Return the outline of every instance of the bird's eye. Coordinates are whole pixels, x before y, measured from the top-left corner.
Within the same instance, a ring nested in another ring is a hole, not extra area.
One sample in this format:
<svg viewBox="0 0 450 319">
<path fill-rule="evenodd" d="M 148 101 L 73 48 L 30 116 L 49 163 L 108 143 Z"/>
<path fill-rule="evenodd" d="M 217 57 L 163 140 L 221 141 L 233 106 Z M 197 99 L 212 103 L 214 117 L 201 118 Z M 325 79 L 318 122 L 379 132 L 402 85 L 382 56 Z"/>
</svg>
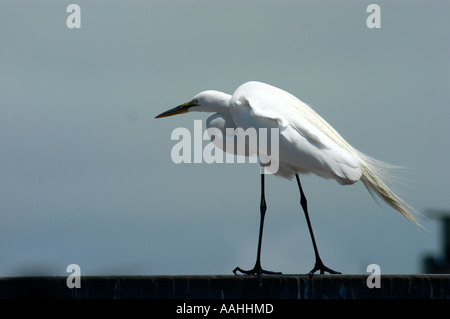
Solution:
<svg viewBox="0 0 450 319">
<path fill-rule="evenodd" d="M 193 99 L 192 102 L 193 105 L 195 106 L 199 105 L 198 102 L 198 100 L 197 99 Z"/>
</svg>

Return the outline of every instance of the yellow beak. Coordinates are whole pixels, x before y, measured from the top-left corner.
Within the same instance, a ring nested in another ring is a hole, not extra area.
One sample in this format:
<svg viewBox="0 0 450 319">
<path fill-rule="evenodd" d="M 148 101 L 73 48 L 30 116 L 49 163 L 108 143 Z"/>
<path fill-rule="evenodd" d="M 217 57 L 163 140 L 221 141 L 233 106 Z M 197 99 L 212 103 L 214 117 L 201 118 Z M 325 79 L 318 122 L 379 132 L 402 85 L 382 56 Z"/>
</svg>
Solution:
<svg viewBox="0 0 450 319">
<path fill-rule="evenodd" d="M 197 106 L 198 104 L 196 100 L 191 100 L 193 101 L 188 102 L 176 107 L 162 113 L 156 116 L 155 118 L 161 118 L 184 113 L 188 112 L 189 109 L 194 106 Z"/>
</svg>

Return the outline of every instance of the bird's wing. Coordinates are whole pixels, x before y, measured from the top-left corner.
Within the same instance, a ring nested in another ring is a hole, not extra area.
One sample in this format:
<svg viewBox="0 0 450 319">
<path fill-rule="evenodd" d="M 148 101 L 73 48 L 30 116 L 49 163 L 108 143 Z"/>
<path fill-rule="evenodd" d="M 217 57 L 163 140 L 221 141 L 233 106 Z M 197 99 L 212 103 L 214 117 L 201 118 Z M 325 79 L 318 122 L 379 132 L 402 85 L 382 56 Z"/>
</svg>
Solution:
<svg viewBox="0 0 450 319">
<path fill-rule="evenodd" d="M 280 131 L 279 155 L 280 167 L 284 164 L 291 169 L 288 175 L 298 172 L 311 172 L 323 177 L 335 179 L 339 182 L 344 184 L 357 182 L 361 175 L 359 158 L 348 143 L 320 116 L 307 105 L 289 93 L 270 85 L 258 82 L 247 82 L 239 87 L 232 96 L 230 103 L 231 114 L 236 125 L 245 129 L 249 127 L 260 128 L 278 127 Z"/>
<path fill-rule="evenodd" d="M 212 142 L 215 146 L 219 148 L 223 151 L 230 154 L 244 156 L 252 156 L 257 155 L 257 149 L 248 144 L 239 134 L 240 132 L 236 130 L 236 126 L 232 119 L 225 115 L 219 113 L 215 113 L 206 120 L 206 124 L 208 131 L 209 136 Z M 243 147 L 237 147 L 242 143 Z"/>
</svg>

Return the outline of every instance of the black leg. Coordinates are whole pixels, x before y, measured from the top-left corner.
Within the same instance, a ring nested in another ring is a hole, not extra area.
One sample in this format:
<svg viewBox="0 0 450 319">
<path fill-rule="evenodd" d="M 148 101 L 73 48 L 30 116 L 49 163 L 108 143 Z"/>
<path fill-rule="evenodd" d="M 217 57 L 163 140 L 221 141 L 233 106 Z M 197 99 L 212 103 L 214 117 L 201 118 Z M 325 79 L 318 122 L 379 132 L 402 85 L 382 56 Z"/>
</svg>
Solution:
<svg viewBox="0 0 450 319">
<path fill-rule="evenodd" d="M 321 275 L 327 272 L 331 274 L 339 274 L 339 272 L 337 272 L 325 266 L 322 261 L 319 255 L 318 249 L 316 244 L 308 212 L 307 203 L 307 201 L 302 188 L 298 174 L 296 174 L 296 178 L 300 193 L 301 198 L 300 199 L 300 203 L 303 209 L 311 237 L 313 245 L 316 260 L 314 268 L 309 272 L 309 275 L 313 275 L 316 271 L 320 271 Z"/>
<path fill-rule="evenodd" d="M 248 275 L 257 275 L 260 281 L 261 286 L 261 274 L 281 274 L 280 272 L 276 272 L 268 271 L 262 269 L 260 260 L 261 252 L 262 241 L 264 222 L 265 215 L 267 208 L 265 199 L 264 177 L 263 171 L 261 174 L 261 191 L 260 214 L 260 224 L 258 244 L 257 257 L 255 265 L 253 269 L 249 270 L 243 270 L 239 267 L 236 267 L 233 271 L 234 275 L 238 272 Z"/>
</svg>

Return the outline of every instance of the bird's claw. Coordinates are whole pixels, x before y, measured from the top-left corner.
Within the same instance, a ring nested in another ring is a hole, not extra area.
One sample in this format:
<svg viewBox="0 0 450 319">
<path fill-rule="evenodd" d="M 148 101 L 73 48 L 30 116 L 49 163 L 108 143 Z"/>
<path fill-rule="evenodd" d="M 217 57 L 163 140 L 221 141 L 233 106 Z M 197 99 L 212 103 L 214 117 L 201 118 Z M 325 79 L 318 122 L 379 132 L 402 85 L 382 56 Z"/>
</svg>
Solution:
<svg viewBox="0 0 450 319">
<path fill-rule="evenodd" d="M 263 269 L 259 266 L 260 267 L 256 266 L 253 269 L 249 270 L 244 270 L 239 267 L 237 267 L 233 270 L 233 274 L 238 275 L 238 271 L 239 272 L 245 275 L 255 275 L 259 277 L 263 274 L 272 275 L 279 275 L 283 274 L 281 272 L 277 272 L 269 271 Z"/>
<path fill-rule="evenodd" d="M 324 274 L 326 272 L 330 274 L 341 274 L 341 272 L 338 272 L 329 268 L 325 266 L 321 260 L 319 259 L 320 260 L 316 260 L 316 263 L 314 267 L 308 274 L 311 278 L 318 270 L 320 273 L 320 274 Z"/>
<path fill-rule="evenodd" d="M 260 265 L 255 265 L 255 267 L 253 269 L 249 270 L 244 270 L 239 267 L 237 267 L 233 270 L 233 274 L 238 275 L 237 272 L 239 272 L 245 275 L 253 275 L 258 277 L 259 286 L 261 289 L 262 285 L 262 281 L 261 278 L 262 274 L 273 275 L 279 275 L 283 274 L 280 272 L 276 272 L 264 270 Z"/>
</svg>

